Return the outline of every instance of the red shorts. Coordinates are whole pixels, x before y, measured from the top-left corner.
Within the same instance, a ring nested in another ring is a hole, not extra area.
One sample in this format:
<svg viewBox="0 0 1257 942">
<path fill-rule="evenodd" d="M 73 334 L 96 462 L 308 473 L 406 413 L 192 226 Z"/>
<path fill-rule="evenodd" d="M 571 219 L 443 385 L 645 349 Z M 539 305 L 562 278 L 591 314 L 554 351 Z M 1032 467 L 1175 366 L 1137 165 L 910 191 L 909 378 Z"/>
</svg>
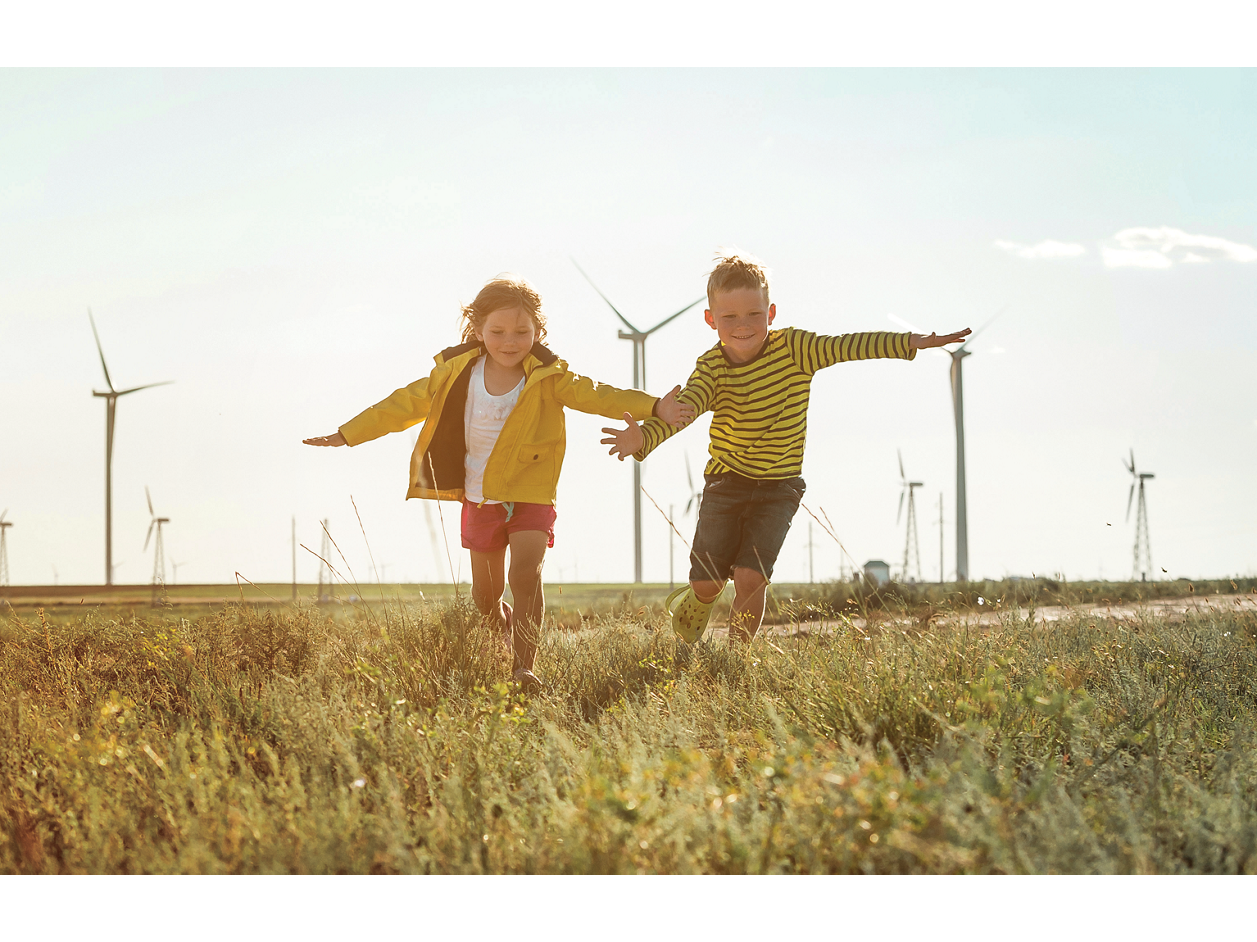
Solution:
<svg viewBox="0 0 1257 942">
<path fill-rule="evenodd" d="M 462 506 L 461 525 L 462 547 L 479 552 L 489 552 L 507 548 L 509 534 L 519 531 L 544 531 L 548 536 L 547 547 L 553 547 L 556 512 L 552 505 L 520 502 L 505 504 L 499 503 L 478 505 L 464 500 Z"/>
</svg>

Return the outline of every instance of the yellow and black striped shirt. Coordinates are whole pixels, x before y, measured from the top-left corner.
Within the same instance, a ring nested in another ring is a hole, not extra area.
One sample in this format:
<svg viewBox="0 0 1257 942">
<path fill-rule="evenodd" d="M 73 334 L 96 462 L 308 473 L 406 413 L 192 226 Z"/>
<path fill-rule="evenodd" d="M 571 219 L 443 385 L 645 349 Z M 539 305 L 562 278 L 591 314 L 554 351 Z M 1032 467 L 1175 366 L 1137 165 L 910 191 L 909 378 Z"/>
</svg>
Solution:
<svg viewBox="0 0 1257 942">
<path fill-rule="evenodd" d="M 678 400 L 694 405 L 696 416 L 711 410 L 709 459 L 704 473 L 736 472 L 745 476 L 764 479 L 788 479 L 801 475 L 806 433 L 806 421 L 812 377 L 818 370 L 844 361 L 875 358 L 913 359 L 916 351 L 909 348 L 910 333 L 867 332 L 828 336 L 792 328 L 770 330 L 764 348 L 752 361 L 736 365 L 726 357 L 719 343 L 700 357 Z M 653 417 L 641 425 L 645 443 L 634 457 L 640 461 L 678 430 Z"/>
</svg>

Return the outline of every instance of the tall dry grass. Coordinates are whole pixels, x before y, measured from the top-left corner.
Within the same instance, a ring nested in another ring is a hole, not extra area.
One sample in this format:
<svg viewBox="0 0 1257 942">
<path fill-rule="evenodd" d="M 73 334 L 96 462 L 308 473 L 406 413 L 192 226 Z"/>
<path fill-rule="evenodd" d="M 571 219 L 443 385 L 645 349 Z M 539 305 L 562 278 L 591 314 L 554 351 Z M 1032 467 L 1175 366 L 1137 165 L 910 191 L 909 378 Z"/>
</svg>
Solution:
<svg viewBox="0 0 1257 942">
<path fill-rule="evenodd" d="M 161 613 L 143 617 L 103 611 L 60 619 L 10 615 L 0 628 L 0 871 L 12 873 L 651 873 L 1255 872 L 1257 763 L 1253 749 L 1257 620 L 1251 605 L 1237 604 L 1172 620 L 1145 617 L 1120 623 L 1082 612 L 1050 629 L 1034 628 L 1013 608 L 985 630 L 892 620 L 793 637 L 761 637 L 747 653 L 715 643 L 680 645 L 652 611 L 585 620 L 580 630 L 547 632 L 537 665 L 550 687 L 531 701 L 505 686 L 506 657 L 465 606 L 390 607 L 334 618 L 318 608 L 258 609 L 235 606 L 192 619 Z"/>
</svg>

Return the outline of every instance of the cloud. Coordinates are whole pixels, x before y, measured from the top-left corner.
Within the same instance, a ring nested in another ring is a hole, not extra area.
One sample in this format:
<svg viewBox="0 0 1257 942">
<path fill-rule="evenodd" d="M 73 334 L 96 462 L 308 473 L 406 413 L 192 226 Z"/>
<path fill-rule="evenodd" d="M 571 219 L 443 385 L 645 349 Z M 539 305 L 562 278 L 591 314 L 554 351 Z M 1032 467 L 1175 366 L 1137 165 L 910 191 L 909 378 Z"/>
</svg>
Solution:
<svg viewBox="0 0 1257 942">
<path fill-rule="evenodd" d="M 1083 245 L 1075 243 L 1066 243 L 1053 240 L 1045 240 L 1033 245 L 1026 245 L 1005 240 L 997 240 L 992 244 L 997 248 L 1016 257 L 1027 259 L 1044 259 L 1076 257 L 1085 253 L 1086 249 Z"/>
<path fill-rule="evenodd" d="M 1214 236 L 1188 233 L 1180 229 L 1164 226 L 1160 227 L 1132 227 L 1119 231 L 1100 250 L 1105 267 L 1170 268 L 1176 263 L 1203 264 L 1218 260 L 1227 260 L 1242 263 L 1257 262 L 1257 248 Z"/>
</svg>

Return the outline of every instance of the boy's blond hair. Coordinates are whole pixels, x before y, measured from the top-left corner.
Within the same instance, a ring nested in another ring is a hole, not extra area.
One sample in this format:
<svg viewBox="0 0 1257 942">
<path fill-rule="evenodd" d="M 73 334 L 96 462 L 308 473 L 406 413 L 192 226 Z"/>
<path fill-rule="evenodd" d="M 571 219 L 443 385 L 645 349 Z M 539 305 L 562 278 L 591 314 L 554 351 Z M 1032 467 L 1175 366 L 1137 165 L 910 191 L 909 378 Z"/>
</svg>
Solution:
<svg viewBox="0 0 1257 942">
<path fill-rule="evenodd" d="M 503 273 L 486 283 L 471 303 L 462 307 L 463 328 L 462 337 L 464 343 L 476 341 L 476 330 L 481 329 L 487 316 L 495 311 L 507 308 L 519 308 L 532 319 L 536 328 L 538 343 L 546 338 L 546 319 L 542 309 L 541 298 L 535 288 L 523 277 L 512 273 Z"/>
<path fill-rule="evenodd" d="M 719 250 L 715 260 L 716 264 L 709 276 L 707 287 L 708 308 L 715 308 L 715 295 L 719 292 L 747 288 L 762 290 L 765 303 L 770 303 L 769 293 L 768 270 L 760 260 L 751 255 L 733 250 Z"/>
</svg>

